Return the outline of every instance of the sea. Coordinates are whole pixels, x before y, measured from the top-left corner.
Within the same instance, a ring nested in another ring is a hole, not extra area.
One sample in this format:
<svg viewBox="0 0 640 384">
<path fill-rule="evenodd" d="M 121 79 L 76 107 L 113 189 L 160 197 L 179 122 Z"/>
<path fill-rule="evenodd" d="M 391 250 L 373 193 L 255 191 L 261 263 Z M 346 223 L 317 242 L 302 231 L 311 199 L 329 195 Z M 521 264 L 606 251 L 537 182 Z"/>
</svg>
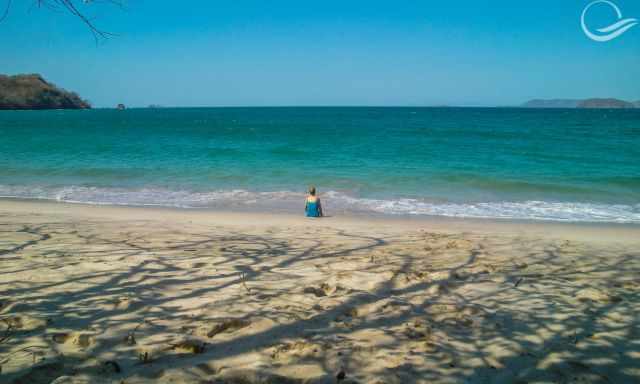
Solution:
<svg viewBox="0 0 640 384">
<path fill-rule="evenodd" d="M 163 108 L 32 111 L 0 111 L 0 197 L 39 199 L 73 203 L 174 207 L 192 209 L 302 213 L 306 189 L 311 185 L 317 186 L 326 213 L 332 216 L 353 215 L 478 218 L 640 224 L 640 110 L 574 109 L 372 107 L 275 107 L 271 108 Z"/>
</svg>

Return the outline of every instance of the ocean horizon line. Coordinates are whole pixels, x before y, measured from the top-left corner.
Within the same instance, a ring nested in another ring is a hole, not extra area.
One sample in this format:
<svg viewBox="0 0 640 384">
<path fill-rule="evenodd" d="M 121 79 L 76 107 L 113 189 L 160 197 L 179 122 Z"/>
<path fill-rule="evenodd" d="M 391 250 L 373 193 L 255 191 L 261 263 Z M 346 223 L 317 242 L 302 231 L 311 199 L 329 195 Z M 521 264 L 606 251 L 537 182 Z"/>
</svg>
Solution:
<svg viewBox="0 0 640 384">
<path fill-rule="evenodd" d="M 523 103 L 511 105 L 377 105 L 373 104 L 351 105 L 312 104 L 306 105 L 202 105 L 195 105 L 191 106 L 181 105 L 157 105 L 153 104 L 145 105 L 125 105 L 126 109 L 224 109 L 276 109 L 281 108 L 320 109 L 325 108 L 342 109 L 374 108 L 379 109 L 408 109 L 412 108 L 425 109 L 524 109 L 529 110 L 536 109 L 565 110 L 588 109 L 599 109 L 603 110 L 612 109 L 621 109 L 614 107 L 582 108 L 570 107 L 555 107 L 535 106 L 537 107 L 526 106 Z M 91 109 L 98 110 L 107 109 L 105 110 L 118 109 L 117 105 L 115 106 L 102 106 L 92 107 Z M 627 108 L 632 110 L 638 108 Z"/>
<path fill-rule="evenodd" d="M 153 105 L 141 106 L 126 106 L 126 109 L 163 109 L 167 108 L 180 109 L 235 109 L 261 108 L 266 109 L 289 108 L 305 108 L 309 109 L 316 108 L 379 108 L 422 108 L 426 109 L 447 108 L 491 109 L 500 108 L 525 108 L 517 105 L 494 106 L 492 105 L 483 106 L 479 105 L 470 106 L 458 105 L 327 105 L 318 104 L 316 105 L 216 105 L 206 106 L 202 105 L 196 106 Z M 113 107 L 109 106 L 103 106 L 101 107 L 94 107 L 91 109 L 117 109 L 117 106 Z"/>
</svg>

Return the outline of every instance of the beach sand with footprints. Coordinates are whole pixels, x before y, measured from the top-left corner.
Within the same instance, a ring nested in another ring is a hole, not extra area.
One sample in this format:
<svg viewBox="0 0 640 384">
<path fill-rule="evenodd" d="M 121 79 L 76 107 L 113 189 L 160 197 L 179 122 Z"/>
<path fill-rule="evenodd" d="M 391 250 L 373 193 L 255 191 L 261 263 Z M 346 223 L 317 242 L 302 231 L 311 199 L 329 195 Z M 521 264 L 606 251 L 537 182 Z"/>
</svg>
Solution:
<svg viewBox="0 0 640 384">
<path fill-rule="evenodd" d="M 4 200 L 0 204 L 0 383 L 332 383 L 640 383 L 640 229 L 631 227 L 493 222 L 441 219 L 426 220 L 357 218 L 307 219 L 283 215 L 89 206 Z"/>
</svg>

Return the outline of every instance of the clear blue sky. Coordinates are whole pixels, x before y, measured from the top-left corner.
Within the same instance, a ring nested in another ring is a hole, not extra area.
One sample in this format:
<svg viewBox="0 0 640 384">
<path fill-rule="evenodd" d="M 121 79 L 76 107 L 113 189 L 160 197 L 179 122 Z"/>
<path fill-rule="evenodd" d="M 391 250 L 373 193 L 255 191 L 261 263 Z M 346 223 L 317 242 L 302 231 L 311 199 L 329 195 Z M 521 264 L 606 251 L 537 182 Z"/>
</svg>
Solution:
<svg viewBox="0 0 640 384">
<path fill-rule="evenodd" d="M 99 27 L 119 35 L 97 46 L 89 32 L 78 20 L 60 11 L 34 8 L 31 1 L 16 1 L 7 20 L 0 24 L 0 73 L 40 73 L 59 86 L 76 91 L 100 108 L 122 102 L 130 106 L 163 105 L 169 106 L 296 105 L 515 105 L 532 98 L 579 98 L 600 96 L 640 100 L 640 25 L 607 44 L 589 41 L 580 28 L 580 13 L 589 0 L 490 1 L 476 0 L 437 1 L 376 1 L 340 0 L 306 1 L 194 0 L 190 1 L 128 0 L 125 10 L 100 2 L 83 7 Z M 615 16 L 605 7 L 595 9 L 589 20 L 597 27 L 611 24 Z M 615 0 L 626 17 L 640 18 L 640 0 Z"/>
</svg>

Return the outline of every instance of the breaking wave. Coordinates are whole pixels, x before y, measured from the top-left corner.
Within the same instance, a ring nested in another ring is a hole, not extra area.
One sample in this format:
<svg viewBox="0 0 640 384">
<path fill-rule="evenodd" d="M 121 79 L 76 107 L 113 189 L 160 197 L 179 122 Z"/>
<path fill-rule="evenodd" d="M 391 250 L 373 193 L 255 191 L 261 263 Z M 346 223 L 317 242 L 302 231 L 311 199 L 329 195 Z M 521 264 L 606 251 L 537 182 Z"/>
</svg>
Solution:
<svg viewBox="0 0 640 384">
<path fill-rule="evenodd" d="M 466 218 L 539 220 L 571 222 L 640 223 L 640 204 L 609 204 L 578 202 L 524 201 L 470 202 L 461 203 L 443 202 L 432 202 L 425 199 L 375 199 L 354 197 L 342 192 L 330 191 L 323 194 L 325 210 L 333 215 L 355 213 L 359 214 L 408 215 L 440 216 Z M 157 206 L 197 209 L 201 208 L 280 211 L 290 213 L 301 211 L 305 193 L 289 191 L 256 192 L 244 190 L 219 190 L 202 192 L 156 188 L 146 188 L 134 189 L 75 186 L 57 187 L 44 187 L 0 185 L 0 197 L 54 200 L 60 202 L 105 205 Z"/>
</svg>

